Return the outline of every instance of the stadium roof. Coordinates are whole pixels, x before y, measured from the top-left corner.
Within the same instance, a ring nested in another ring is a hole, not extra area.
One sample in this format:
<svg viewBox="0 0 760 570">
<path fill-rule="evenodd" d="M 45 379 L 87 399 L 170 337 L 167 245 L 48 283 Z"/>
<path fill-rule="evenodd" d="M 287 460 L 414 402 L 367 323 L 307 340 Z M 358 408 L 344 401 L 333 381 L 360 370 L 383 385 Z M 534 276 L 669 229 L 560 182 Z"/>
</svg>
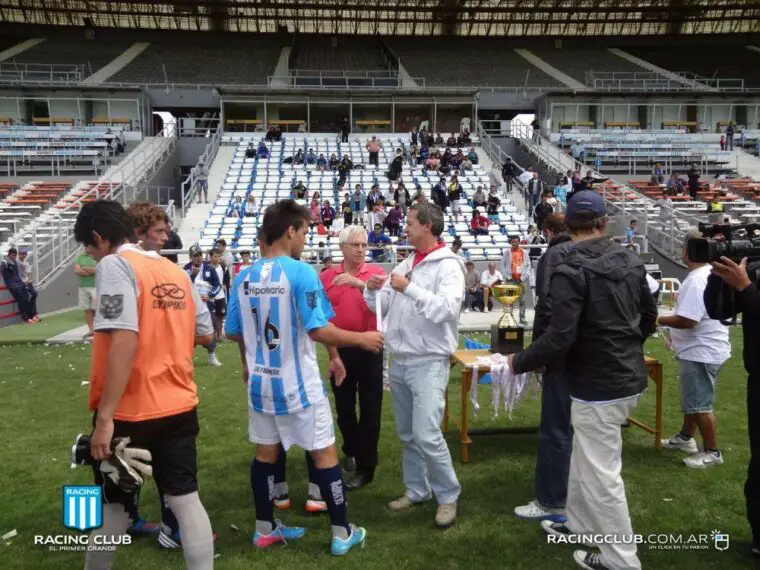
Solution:
<svg viewBox="0 0 760 570">
<path fill-rule="evenodd" d="M 189 1 L 162 0 L 102 1 L 72 0 L 0 0 L 0 22 L 73 26 L 88 26 L 139 29 L 228 31 L 265 33 L 279 31 L 328 34 L 353 34 L 518 37 L 531 36 L 608 36 L 631 35 L 747 33 L 760 31 L 760 3 L 756 0 L 406 0 L 322 0 L 318 1 L 286 0 L 211 0 Z"/>
</svg>

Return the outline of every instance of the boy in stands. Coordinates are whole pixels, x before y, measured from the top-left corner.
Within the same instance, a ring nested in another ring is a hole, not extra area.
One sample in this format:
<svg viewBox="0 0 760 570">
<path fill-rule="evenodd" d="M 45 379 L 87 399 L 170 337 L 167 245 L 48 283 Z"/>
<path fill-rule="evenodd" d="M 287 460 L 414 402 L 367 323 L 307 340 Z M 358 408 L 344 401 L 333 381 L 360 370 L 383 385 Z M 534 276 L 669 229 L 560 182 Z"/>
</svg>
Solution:
<svg viewBox="0 0 760 570">
<path fill-rule="evenodd" d="M 111 442 L 114 437 L 130 437 L 132 445 L 149 450 L 153 459 L 153 475 L 160 491 L 177 520 L 187 568 L 202 570 L 213 568 L 213 536 L 210 521 L 197 493 L 196 437 L 199 431 L 197 387 L 193 377 L 192 354 L 194 345 L 208 343 L 213 333 L 209 312 L 188 279 L 178 267 L 153 251 L 145 251 L 130 243 L 133 235 L 131 220 L 119 203 L 105 199 L 83 205 L 74 228 L 75 237 L 98 262 L 96 275 L 97 307 L 94 323 L 89 409 L 94 412 L 90 451 L 96 462 L 111 456 Z M 91 533 L 114 539 L 129 527 L 128 509 L 135 501 L 135 495 L 120 488 L 95 467 L 95 481 L 103 487 L 104 501 L 101 527 Z M 115 551 L 87 551 L 85 569 L 111 568 Z"/>
<path fill-rule="evenodd" d="M 305 246 L 310 217 L 309 211 L 289 199 L 268 206 L 262 224 L 263 239 L 268 247 L 266 255 L 240 274 L 235 281 L 231 295 L 226 331 L 229 338 L 239 343 L 245 379 L 248 377 L 249 439 L 256 444 L 256 454 L 251 466 L 251 482 L 256 513 L 256 528 L 252 543 L 261 548 L 302 537 L 306 529 L 298 527 L 287 527 L 274 519 L 274 490 L 281 450 L 295 444 L 310 452 L 315 465 L 314 475 L 328 510 L 332 531 L 332 554 L 341 555 L 365 541 L 366 529 L 349 524 L 342 475 L 338 462 L 332 416 L 316 357 L 316 341 L 328 345 L 330 368 L 338 384 L 345 378 L 345 369 L 335 346 L 358 346 L 374 353 L 382 349 L 383 335 L 376 331 L 357 333 L 340 330 L 329 322 L 333 312 L 317 274 L 310 265 L 298 261 Z"/>
</svg>

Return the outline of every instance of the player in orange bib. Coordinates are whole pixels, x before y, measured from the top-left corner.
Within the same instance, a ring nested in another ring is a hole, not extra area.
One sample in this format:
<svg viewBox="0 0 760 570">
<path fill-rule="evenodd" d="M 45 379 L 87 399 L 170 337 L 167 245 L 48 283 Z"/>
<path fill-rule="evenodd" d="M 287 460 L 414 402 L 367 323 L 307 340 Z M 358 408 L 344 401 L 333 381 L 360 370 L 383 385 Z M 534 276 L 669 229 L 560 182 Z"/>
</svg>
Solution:
<svg viewBox="0 0 760 570">
<path fill-rule="evenodd" d="M 145 251 L 130 242 L 133 236 L 132 221 L 118 202 L 100 200 L 83 206 L 74 228 L 75 237 L 99 263 L 96 275 L 97 309 L 95 316 L 89 401 L 89 409 L 94 412 L 91 454 L 98 461 L 111 455 L 110 444 L 113 437 L 131 437 L 131 445 L 149 450 L 153 458 L 153 473 L 157 486 L 178 521 L 187 568 L 195 570 L 213 569 L 213 540 L 211 524 L 197 493 L 196 438 L 199 430 L 197 414 L 197 389 L 193 375 L 192 356 L 194 345 L 209 343 L 213 330 L 207 309 L 182 269 L 152 251 Z M 103 525 L 92 534 L 116 536 L 123 534 L 129 525 L 127 505 L 134 504 L 135 495 L 118 488 L 95 468 L 95 481 L 104 488 Z M 110 568 L 115 551 L 88 551 L 85 569 Z"/>
</svg>

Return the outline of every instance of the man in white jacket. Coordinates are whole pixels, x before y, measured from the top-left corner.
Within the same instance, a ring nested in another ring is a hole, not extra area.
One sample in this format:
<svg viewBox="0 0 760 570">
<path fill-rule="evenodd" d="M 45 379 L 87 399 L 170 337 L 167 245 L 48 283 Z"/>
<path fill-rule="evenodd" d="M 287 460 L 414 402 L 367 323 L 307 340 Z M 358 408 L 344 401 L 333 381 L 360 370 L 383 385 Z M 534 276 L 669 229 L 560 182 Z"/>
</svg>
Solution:
<svg viewBox="0 0 760 570">
<path fill-rule="evenodd" d="M 370 310 L 385 316 L 385 349 L 393 355 L 390 370 L 391 393 L 398 435 L 403 444 L 403 477 L 406 493 L 389 504 L 390 510 L 399 511 L 435 497 L 438 504 L 435 521 L 440 528 L 447 528 L 455 522 L 460 486 L 453 468 L 451 457 L 440 427 L 444 409 L 445 393 L 449 378 L 449 358 L 458 346 L 458 320 L 465 287 L 464 260 L 452 252 L 440 239 L 444 227 L 443 214 L 439 207 L 429 203 L 416 204 L 409 209 L 407 231 L 409 243 L 417 250 L 393 270 L 390 277 L 374 276 L 370 278 L 363 294 Z"/>
</svg>

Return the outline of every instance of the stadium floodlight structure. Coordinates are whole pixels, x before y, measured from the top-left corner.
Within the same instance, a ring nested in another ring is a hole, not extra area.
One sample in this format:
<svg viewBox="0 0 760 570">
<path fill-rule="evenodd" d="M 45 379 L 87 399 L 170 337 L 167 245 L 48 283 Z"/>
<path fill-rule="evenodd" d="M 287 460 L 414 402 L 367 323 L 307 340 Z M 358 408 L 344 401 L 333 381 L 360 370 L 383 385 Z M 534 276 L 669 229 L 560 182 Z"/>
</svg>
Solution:
<svg viewBox="0 0 760 570">
<path fill-rule="evenodd" d="M 689 34 L 750 33 L 760 31 L 760 7 L 757 0 L 401 0 L 388 0 L 376 4 L 361 0 L 198 0 L 136 0 L 126 1 L 104 0 L 0 0 L 0 22 L 76 26 L 141 29 L 230 31 L 263 33 L 286 32 L 291 33 L 468 36 L 497 37 L 658 35 L 663 34 Z"/>
</svg>

